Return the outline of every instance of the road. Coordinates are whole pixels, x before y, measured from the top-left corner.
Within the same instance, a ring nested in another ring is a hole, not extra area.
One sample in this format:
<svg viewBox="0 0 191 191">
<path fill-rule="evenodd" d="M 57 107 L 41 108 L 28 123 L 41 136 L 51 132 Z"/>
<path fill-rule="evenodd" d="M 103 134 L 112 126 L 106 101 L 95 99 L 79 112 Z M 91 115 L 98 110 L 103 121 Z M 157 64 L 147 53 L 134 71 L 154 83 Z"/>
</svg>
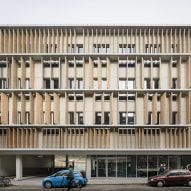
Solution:
<svg viewBox="0 0 191 191">
<path fill-rule="evenodd" d="M 184 187 L 162 187 L 164 188 L 151 187 L 146 185 L 142 185 L 138 184 L 140 185 L 87 185 L 87 186 L 82 188 L 81 191 L 119 191 L 162 191 L 190 191 L 191 189 L 190 187 L 182 186 Z M 42 187 L 38 186 L 19 185 L 13 185 L 5 188 L 1 187 L 0 186 L 0 191 L 20 191 L 24 190 L 31 191 L 67 191 L 67 189 L 43 189 Z M 80 189 L 73 189 L 73 191 L 77 191 Z"/>
</svg>

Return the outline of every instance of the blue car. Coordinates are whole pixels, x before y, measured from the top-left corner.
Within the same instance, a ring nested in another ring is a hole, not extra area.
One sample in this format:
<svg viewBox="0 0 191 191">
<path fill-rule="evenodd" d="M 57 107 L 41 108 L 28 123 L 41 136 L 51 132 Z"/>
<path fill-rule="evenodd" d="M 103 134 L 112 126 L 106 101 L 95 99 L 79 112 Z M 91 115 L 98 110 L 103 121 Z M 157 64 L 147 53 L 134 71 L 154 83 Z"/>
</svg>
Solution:
<svg viewBox="0 0 191 191">
<path fill-rule="evenodd" d="M 63 171 L 59 171 L 51 175 L 44 178 L 42 182 L 42 186 L 45 188 L 49 188 L 64 187 L 68 187 L 68 183 L 67 176 L 69 171 L 67 170 L 61 170 Z M 88 181 L 85 175 L 82 175 L 80 171 L 76 170 L 74 170 L 74 180 L 73 180 L 75 183 L 76 187 L 81 187 L 87 184 L 87 180 Z"/>
</svg>

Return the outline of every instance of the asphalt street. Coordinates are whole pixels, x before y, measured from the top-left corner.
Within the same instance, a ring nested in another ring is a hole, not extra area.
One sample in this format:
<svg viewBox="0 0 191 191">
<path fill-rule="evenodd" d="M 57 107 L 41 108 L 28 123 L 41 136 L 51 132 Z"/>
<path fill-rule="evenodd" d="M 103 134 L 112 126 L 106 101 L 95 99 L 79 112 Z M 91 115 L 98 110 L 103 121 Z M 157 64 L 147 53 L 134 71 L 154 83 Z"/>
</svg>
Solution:
<svg viewBox="0 0 191 191">
<path fill-rule="evenodd" d="M 190 187 L 183 186 L 181 187 L 164 187 L 162 188 L 152 187 L 145 185 L 86 185 L 88 186 L 82 188 L 81 187 L 81 191 L 119 191 L 162 191 L 190 191 L 191 189 Z M 6 191 L 4 190 L 11 191 L 11 190 L 14 191 L 24 190 L 31 191 L 67 191 L 66 187 L 65 189 L 44 189 L 40 186 L 36 186 L 18 185 L 11 185 L 13 186 L 5 187 L 6 188 L 0 187 L 0 190 L 2 191 Z M 74 188 L 76 189 L 70 190 L 73 191 L 80 191 L 80 189 Z"/>
</svg>

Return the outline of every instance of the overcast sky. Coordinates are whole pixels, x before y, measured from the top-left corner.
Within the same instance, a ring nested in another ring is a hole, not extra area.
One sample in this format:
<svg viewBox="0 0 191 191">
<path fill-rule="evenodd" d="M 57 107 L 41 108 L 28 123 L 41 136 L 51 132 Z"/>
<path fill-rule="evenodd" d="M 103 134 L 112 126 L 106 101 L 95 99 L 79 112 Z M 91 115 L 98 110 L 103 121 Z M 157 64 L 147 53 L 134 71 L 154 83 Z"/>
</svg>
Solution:
<svg viewBox="0 0 191 191">
<path fill-rule="evenodd" d="M 191 0 L 0 0 L 0 24 L 62 24 L 60 25 L 69 24 L 84 24 L 82 25 L 91 24 L 136 24 L 179 24 L 191 24 Z"/>
</svg>

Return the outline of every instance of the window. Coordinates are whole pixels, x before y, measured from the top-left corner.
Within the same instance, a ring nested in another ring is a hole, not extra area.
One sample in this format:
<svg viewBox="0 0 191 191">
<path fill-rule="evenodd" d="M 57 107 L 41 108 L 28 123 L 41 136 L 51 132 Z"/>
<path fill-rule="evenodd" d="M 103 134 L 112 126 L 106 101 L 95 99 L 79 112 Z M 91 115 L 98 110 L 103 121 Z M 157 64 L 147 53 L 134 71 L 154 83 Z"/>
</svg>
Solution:
<svg viewBox="0 0 191 191">
<path fill-rule="evenodd" d="M 126 79 L 119 79 L 119 89 L 121 90 L 126 89 Z"/>
<path fill-rule="evenodd" d="M 83 112 L 77 112 L 77 123 L 79 124 L 83 124 Z"/>
<path fill-rule="evenodd" d="M 144 81 L 144 89 L 150 89 L 151 87 L 150 83 L 150 79 L 149 78 L 145 78 Z"/>
<path fill-rule="evenodd" d="M 69 102 L 70 101 L 74 101 L 74 95 L 73 94 L 69 94 L 68 97 Z"/>
<path fill-rule="evenodd" d="M 94 84 L 93 83 L 94 89 L 98 89 L 98 79 L 96 78 L 95 77 L 93 82 Z"/>
<path fill-rule="evenodd" d="M 110 53 L 110 48 L 109 44 L 106 44 L 106 53 Z"/>
<path fill-rule="evenodd" d="M 118 63 L 119 63 L 119 67 L 126 67 L 127 65 L 127 60 L 119 60 Z"/>
<path fill-rule="evenodd" d="M 135 87 L 135 79 L 128 79 L 128 89 L 134 89 Z"/>
<path fill-rule="evenodd" d="M 26 112 L 25 115 L 25 121 L 26 119 L 25 124 L 29 124 L 30 122 L 30 112 Z"/>
<path fill-rule="evenodd" d="M 128 44 L 128 53 L 135 53 L 136 52 L 135 45 L 136 44 Z"/>
<path fill-rule="evenodd" d="M 134 124 L 135 122 L 135 113 L 133 112 L 128 112 L 128 117 L 127 115 L 128 119 L 128 124 Z"/>
<path fill-rule="evenodd" d="M 102 62 L 102 67 L 106 67 L 107 65 L 107 61 L 105 60 L 100 61 Z"/>
<path fill-rule="evenodd" d="M 126 51 L 127 45 L 125 44 L 119 44 L 119 53 L 126 53 Z"/>
<path fill-rule="evenodd" d="M 153 79 L 153 89 L 159 89 L 159 80 L 160 79 L 157 78 Z"/>
<path fill-rule="evenodd" d="M 160 124 L 160 112 L 157 112 L 157 124 Z"/>
<path fill-rule="evenodd" d="M 177 112 L 173 111 L 172 114 L 172 124 L 176 124 L 177 122 Z"/>
<path fill-rule="evenodd" d="M 68 112 L 68 120 L 69 124 L 74 124 L 74 112 Z"/>
<path fill-rule="evenodd" d="M 50 89 L 50 79 L 44 79 L 44 88 L 46 89 Z"/>
<path fill-rule="evenodd" d="M 7 80 L 5 78 L 1 78 L 0 81 L 0 89 L 6 89 L 7 87 Z"/>
<path fill-rule="evenodd" d="M 146 68 L 150 68 L 151 66 L 151 61 L 149 60 L 144 60 L 144 67 Z"/>
<path fill-rule="evenodd" d="M 172 94 L 172 101 L 177 101 L 177 94 Z"/>
<path fill-rule="evenodd" d="M 76 67 L 80 68 L 83 67 L 83 60 L 76 60 Z"/>
<path fill-rule="evenodd" d="M 97 48 L 97 52 L 100 53 L 102 52 L 102 48 L 101 45 L 98 45 Z"/>
<path fill-rule="evenodd" d="M 149 45 L 147 43 L 145 46 L 145 52 L 148 53 L 149 53 Z"/>
<path fill-rule="evenodd" d="M 119 112 L 120 124 L 126 124 L 126 112 Z"/>
<path fill-rule="evenodd" d="M 128 94 L 128 101 L 135 101 L 135 94 Z"/>
<path fill-rule="evenodd" d="M 110 116 L 110 112 L 104 112 L 104 124 L 109 124 Z"/>
<path fill-rule="evenodd" d="M 130 68 L 134 68 L 135 66 L 136 60 L 128 60 L 128 67 Z"/>
<path fill-rule="evenodd" d="M 172 60 L 172 67 L 176 68 L 177 66 L 177 60 Z"/>
<path fill-rule="evenodd" d="M 17 122 L 19 124 L 21 124 L 21 113 L 22 112 L 18 111 Z"/>
<path fill-rule="evenodd" d="M 102 89 L 107 89 L 107 81 L 104 77 L 102 80 Z"/>
<path fill-rule="evenodd" d="M 28 94 L 25 94 L 25 100 L 28 101 L 30 100 L 30 94 L 26 93 Z"/>
<path fill-rule="evenodd" d="M 72 67 L 70 68 L 74 67 L 74 60 L 68 60 L 68 63 L 69 67 Z"/>
<path fill-rule="evenodd" d="M 101 124 L 101 112 L 96 112 L 95 115 L 95 124 Z"/>
<path fill-rule="evenodd" d="M 107 101 L 111 100 L 110 99 L 110 94 L 105 94 L 104 96 L 104 100 Z"/>
<path fill-rule="evenodd" d="M 158 60 L 154 60 L 153 63 L 153 67 L 155 68 L 159 68 L 160 64 L 160 61 Z"/>
<path fill-rule="evenodd" d="M 148 124 L 152 124 L 152 112 L 148 112 Z"/>
<path fill-rule="evenodd" d="M 21 89 L 21 78 L 18 78 L 18 89 Z"/>
<path fill-rule="evenodd" d="M 54 112 L 51 111 L 50 116 L 50 123 L 53 124 L 54 124 Z"/>
<path fill-rule="evenodd" d="M 94 60 L 93 64 L 94 62 L 94 68 L 97 68 L 98 66 L 98 60 Z"/>
<path fill-rule="evenodd" d="M 69 78 L 68 83 L 69 89 L 74 89 L 74 79 L 73 78 Z"/>
<path fill-rule="evenodd" d="M 26 78 L 25 81 L 25 87 L 26 89 L 30 89 L 30 82 L 29 78 Z"/>
<path fill-rule="evenodd" d="M 79 89 L 83 89 L 83 79 L 79 78 L 78 80 L 77 78 L 77 88 Z"/>
<path fill-rule="evenodd" d="M 77 53 L 83 53 L 83 44 L 77 44 Z"/>
<path fill-rule="evenodd" d="M 52 88 L 54 89 L 58 89 L 59 87 L 59 79 L 58 78 L 54 78 L 53 80 L 52 78 Z"/>
<path fill-rule="evenodd" d="M 177 87 L 177 78 L 172 78 L 172 89 L 176 89 Z"/>
<path fill-rule="evenodd" d="M 96 94 L 95 97 L 96 102 L 97 101 L 101 101 L 101 94 Z"/>
<path fill-rule="evenodd" d="M 76 101 L 83 101 L 83 95 L 77 94 L 76 97 Z"/>
<path fill-rule="evenodd" d="M 119 101 L 127 101 L 127 95 L 125 94 L 119 94 Z"/>
</svg>

